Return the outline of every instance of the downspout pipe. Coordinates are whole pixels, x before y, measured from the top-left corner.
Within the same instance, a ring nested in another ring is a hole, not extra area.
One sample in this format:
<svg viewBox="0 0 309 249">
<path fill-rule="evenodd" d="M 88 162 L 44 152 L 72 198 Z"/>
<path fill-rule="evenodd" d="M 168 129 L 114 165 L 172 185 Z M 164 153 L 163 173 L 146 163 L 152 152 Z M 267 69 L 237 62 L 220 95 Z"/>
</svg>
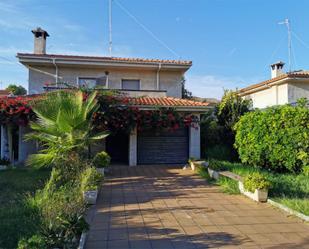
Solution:
<svg viewBox="0 0 309 249">
<path fill-rule="evenodd" d="M 58 67 L 56 63 L 56 58 L 53 58 L 52 60 L 54 67 L 55 65 L 55 69 L 56 83 L 56 87 L 58 87 Z"/>
<path fill-rule="evenodd" d="M 160 71 L 162 66 L 160 62 L 158 65 L 157 76 L 157 90 L 160 90 Z"/>
</svg>

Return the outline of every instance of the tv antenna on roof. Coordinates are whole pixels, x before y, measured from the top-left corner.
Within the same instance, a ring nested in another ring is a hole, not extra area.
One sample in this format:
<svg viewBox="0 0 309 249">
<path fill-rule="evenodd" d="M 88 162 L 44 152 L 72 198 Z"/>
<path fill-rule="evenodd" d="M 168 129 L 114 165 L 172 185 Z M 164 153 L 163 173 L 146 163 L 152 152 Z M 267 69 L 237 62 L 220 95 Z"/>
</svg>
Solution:
<svg viewBox="0 0 309 249">
<path fill-rule="evenodd" d="M 284 21 L 277 23 L 280 25 L 286 25 L 288 33 L 288 55 L 289 59 L 288 57 L 289 67 L 289 72 L 291 72 L 291 30 L 290 21 L 287 17 Z"/>
<path fill-rule="evenodd" d="M 109 53 L 111 57 L 112 55 L 112 0 L 109 0 Z"/>
</svg>

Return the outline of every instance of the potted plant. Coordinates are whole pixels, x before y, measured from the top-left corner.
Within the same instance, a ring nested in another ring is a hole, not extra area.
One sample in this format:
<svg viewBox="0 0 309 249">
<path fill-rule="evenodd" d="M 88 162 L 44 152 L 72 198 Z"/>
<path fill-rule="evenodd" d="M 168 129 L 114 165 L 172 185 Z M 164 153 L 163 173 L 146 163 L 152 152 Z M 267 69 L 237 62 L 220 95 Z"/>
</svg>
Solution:
<svg viewBox="0 0 309 249">
<path fill-rule="evenodd" d="M 107 168 L 110 164 L 111 159 L 109 155 L 104 151 L 100 151 L 102 152 L 97 153 L 93 159 L 93 163 L 94 165 L 97 169 L 97 171 L 103 175 L 108 170 L 106 170 Z"/>
<path fill-rule="evenodd" d="M 216 160 L 210 160 L 208 164 L 208 166 L 207 170 L 210 177 L 216 179 L 216 180 L 219 179 L 219 172 L 216 170 L 220 170 L 221 168 L 220 162 Z"/>
<path fill-rule="evenodd" d="M 195 158 L 191 157 L 190 157 L 188 161 L 188 163 L 193 171 L 194 169 L 195 171 L 195 163 L 194 165 Z"/>
<path fill-rule="evenodd" d="M 260 202 L 266 202 L 268 197 L 268 190 L 271 186 L 271 183 L 267 180 L 265 176 L 258 172 L 255 172 L 245 177 L 243 182 L 239 182 L 239 188 L 241 192 L 242 193 L 254 200 Z"/>
<path fill-rule="evenodd" d="M 88 167 L 83 173 L 81 179 L 81 186 L 83 194 L 84 199 L 87 204 L 95 204 L 97 199 L 98 192 L 98 188 L 100 183 L 102 179 L 102 175 L 93 167 Z"/>
<path fill-rule="evenodd" d="M 0 158 L 0 170 L 4 170 L 7 169 L 10 164 L 10 160 L 6 158 L 2 158 L 1 160 Z"/>
</svg>

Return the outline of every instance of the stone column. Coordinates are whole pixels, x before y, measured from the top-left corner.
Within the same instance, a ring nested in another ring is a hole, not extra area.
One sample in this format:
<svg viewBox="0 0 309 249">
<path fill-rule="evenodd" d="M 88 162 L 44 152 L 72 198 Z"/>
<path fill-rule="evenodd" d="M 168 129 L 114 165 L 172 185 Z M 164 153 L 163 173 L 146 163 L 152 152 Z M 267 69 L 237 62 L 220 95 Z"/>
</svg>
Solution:
<svg viewBox="0 0 309 249">
<path fill-rule="evenodd" d="M 19 126 L 19 139 L 18 144 L 19 142 L 18 149 L 18 161 L 19 163 L 23 163 L 27 158 L 29 155 L 37 153 L 39 148 L 37 142 L 35 141 L 25 141 L 24 135 L 28 133 L 32 131 L 31 130 L 29 126 Z"/>
<path fill-rule="evenodd" d="M 6 125 L 2 125 L 1 128 L 1 158 L 5 158 L 10 159 L 9 143 L 8 138 L 8 127 Z"/>
<path fill-rule="evenodd" d="M 25 127 L 21 126 L 19 126 L 19 132 L 18 130 L 19 138 L 18 144 L 19 142 L 18 151 L 18 162 L 22 162 L 25 161 L 28 155 L 27 150 L 27 142 L 24 141 Z"/>
<path fill-rule="evenodd" d="M 198 127 L 190 127 L 189 130 L 189 157 L 192 157 L 196 159 L 200 159 L 200 138 L 200 127 L 198 124 Z M 199 120 L 200 118 L 200 114 L 195 114 L 193 115 L 197 116 Z"/>
<path fill-rule="evenodd" d="M 129 136 L 129 166 L 136 166 L 137 164 L 137 129 L 135 128 L 136 129 L 132 130 Z"/>
</svg>

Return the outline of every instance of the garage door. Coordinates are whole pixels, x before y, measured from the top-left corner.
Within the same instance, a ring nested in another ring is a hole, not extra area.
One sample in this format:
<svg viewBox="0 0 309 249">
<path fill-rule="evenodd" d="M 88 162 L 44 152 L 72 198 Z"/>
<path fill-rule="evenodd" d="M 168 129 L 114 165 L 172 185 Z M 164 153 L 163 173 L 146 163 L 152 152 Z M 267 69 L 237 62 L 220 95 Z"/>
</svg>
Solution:
<svg viewBox="0 0 309 249">
<path fill-rule="evenodd" d="M 156 132 L 158 131 L 147 131 L 139 132 L 137 140 L 137 158 L 138 164 L 182 164 L 187 162 L 188 158 L 188 128 L 181 128 L 173 132 L 165 131 Z"/>
</svg>

